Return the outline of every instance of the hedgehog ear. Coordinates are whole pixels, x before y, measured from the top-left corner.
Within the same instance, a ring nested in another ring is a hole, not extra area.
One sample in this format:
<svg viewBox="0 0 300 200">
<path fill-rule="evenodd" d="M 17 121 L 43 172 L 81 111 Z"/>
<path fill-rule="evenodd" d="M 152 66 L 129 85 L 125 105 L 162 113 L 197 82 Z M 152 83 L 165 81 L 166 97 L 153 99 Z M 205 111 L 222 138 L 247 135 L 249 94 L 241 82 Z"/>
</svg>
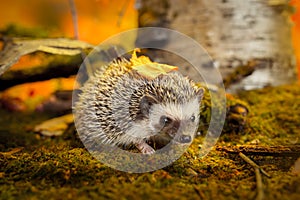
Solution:
<svg viewBox="0 0 300 200">
<path fill-rule="evenodd" d="M 149 116 L 149 112 L 152 105 L 158 103 L 158 101 L 154 96 L 150 95 L 144 95 L 141 99 L 140 104 L 140 108 L 141 112 L 143 115 L 144 116 Z"/>
<path fill-rule="evenodd" d="M 201 87 L 197 88 L 196 94 L 198 98 L 198 99 L 200 103 L 204 95 L 205 89 Z"/>
</svg>

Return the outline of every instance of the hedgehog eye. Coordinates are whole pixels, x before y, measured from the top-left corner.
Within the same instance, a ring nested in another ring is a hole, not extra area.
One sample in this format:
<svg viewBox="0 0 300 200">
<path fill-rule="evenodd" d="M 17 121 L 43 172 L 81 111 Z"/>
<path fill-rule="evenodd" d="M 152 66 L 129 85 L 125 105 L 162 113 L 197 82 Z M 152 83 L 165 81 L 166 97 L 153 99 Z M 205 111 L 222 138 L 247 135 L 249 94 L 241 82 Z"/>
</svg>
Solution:
<svg viewBox="0 0 300 200">
<path fill-rule="evenodd" d="M 166 116 L 162 116 L 160 119 L 160 123 L 165 126 L 166 125 L 170 124 L 172 121 L 172 119 Z"/>
<path fill-rule="evenodd" d="M 192 115 L 190 118 L 190 119 L 193 123 L 195 120 L 195 115 Z"/>
</svg>

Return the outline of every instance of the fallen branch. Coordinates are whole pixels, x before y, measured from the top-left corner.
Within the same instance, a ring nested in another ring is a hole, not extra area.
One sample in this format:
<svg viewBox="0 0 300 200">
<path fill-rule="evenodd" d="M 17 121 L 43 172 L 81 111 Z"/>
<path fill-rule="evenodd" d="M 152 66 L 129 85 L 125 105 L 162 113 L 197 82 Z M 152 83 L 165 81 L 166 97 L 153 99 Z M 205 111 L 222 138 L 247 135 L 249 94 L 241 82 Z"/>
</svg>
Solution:
<svg viewBox="0 0 300 200">
<path fill-rule="evenodd" d="M 14 64 L 19 60 L 21 56 L 29 54 L 38 51 L 59 55 L 67 55 L 71 56 L 80 55 L 83 49 L 84 50 L 92 49 L 94 46 L 85 42 L 77 40 L 73 40 L 62 38 L 41 39 L 29 40 L 14 38 L 8 39 L 3 39 L 4 43 L 4 49 L 0 53 L 0 75 L 4 73 L 8 68 Z"/>
<path fill-rule="evenodd" d="M 77 73 L 82 62 L 82 59 L 80 54 L 73 56 L 65 56 L 59 55 L 51 57 L 49 62 L 45 65 L 36 67 L 17 70 L 10 70 L 4 73 L 0 78 L 0 91 L 16 85 L 24 83 L 40 81 L 47 80 L 54 78 L 64 77 L 68 77 Z"/>
<path fill-rule="evenodd" d="M 244 154 L 256 155 L 265 156 L 282 156 L 299 157 L 300 155 L 300 145 L 286 146 L 267 146 L 247 145 L 243 145 L 241 146 L 218 146 L 217 145 L 216 150 L 220 151 L 224 151 L 228 153 L 239 154 L 240 152 Z"/>
<path fill-rule="evenodd" d="M 257 164 L 244 154 L 240 152 L 239 155 L 242 159 L 253 167 L 259 169 L 263 174 L 269 178 L 272 177 L 259 166 Z"/>
</svg>

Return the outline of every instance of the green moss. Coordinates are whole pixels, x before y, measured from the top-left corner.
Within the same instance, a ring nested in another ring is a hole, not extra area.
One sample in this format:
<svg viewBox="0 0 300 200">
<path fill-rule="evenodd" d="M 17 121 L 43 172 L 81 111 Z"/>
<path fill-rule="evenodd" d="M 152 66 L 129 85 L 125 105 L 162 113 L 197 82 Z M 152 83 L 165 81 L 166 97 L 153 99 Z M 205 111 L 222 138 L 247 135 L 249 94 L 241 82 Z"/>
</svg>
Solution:
<svg viewBox="0 0 300 200">
<path fill-rule="evenodd" d="M 199 131 L 204 135 L 206 134 L 211 121 L 211 118 L 214 117 L 214 123 L 219 123 L 223 128 L 223 133 L 231 133 L 239 131 L 240 129 L 244 127 L 246 116 L 239 112 L 240 109 L 244 110 L 248 113 L 249 107 L 248 103 L 238 98 L 228 94 L 224 94 L 219 91 L 213 91 L 209 92 L 209 90 L 205 87 L 205 92 L 201 104 L 201 110 Z M 225 122 L 223 127 L 222 113 L 227 111 L 226 118 Z M 212 104 L 214 104 L 215 111 L 214 116 L 212 116 Z M 226 101 L 226 106 L 224 107 L 224 101 Z M 202 87 L 199 83 L 197 86 Z M 214 99 L 212 103 L 212 95 Z"/>
<path fill-rule="evenodd" d="M 197 137 L 188 150 L 178 160 L 168 167 L 149 173 L 140 174 L 120 172 L 103 165 L 95 159 L 85 150 L 75 134 L 74 127 L 70 127 L 63 136 L 55 138 L 43 138 L 31 132 L 32 126 L 52 116 L 31 113 L 10 113 L 0 110 L 0 146 L 2 152 L 8 151 L 15 147 L 25 147 L 22 151 L 9 155 L 0 153 L 0 199 L 149 199 L 254 199 L 256 194 L 256 183 L 254 169 L 246 163 L 237 155 L 233 155 L 218 151 L 212 150 L 207 156 L 200 158 L 198 154 L 203 141 L 202 137 Z M 264 89 L 256 91 L 244 92 L 235 97 L 231 97 L 227 103 L 228 107 L 245 101 L 249 111 L 243 131 L 231 133 L 228 127 L 223 133 L 217 145 L 249 144 L 255 139 L 259 139 L 260 145 L 283 145 L 300 144 L 296 139 L 300 137 L 299 128 L 300 88 L 298 84 L 285 86 Z M 291 168 L 296 158 L 265 156 L 249 156 L 271 175 L 271 178 L 263 177 L 264 190 L 266 199 L 300 199 L 300 175 L 291 173 Z"/>
<path fill-rule="evenodd" d="M 40 38 L 45 38 L 50 34 L 43 28 L 28 28 L 20 26 L 16 24 L 8 24 L 6 28 L 0 31 L 2 34 L 7 36 L 14 37 L 23 37 Z"/>
<path fill-rule="evenodd" d="M 292 84 L 294 85 L 289 85 L 272 88 L 271 87 L 260 90 L 240 93 L 240 98 L 245 101 L 251 106 L 251 110 L 245 132 L 248 135 L 246 139 L 250 141 L 254 139 L 259 139 L 262 143 L 270 145 L 287 145 L 300 144 L 299 135 L 300 109 L 300 89 L 299 84 Z"/>
</svg>

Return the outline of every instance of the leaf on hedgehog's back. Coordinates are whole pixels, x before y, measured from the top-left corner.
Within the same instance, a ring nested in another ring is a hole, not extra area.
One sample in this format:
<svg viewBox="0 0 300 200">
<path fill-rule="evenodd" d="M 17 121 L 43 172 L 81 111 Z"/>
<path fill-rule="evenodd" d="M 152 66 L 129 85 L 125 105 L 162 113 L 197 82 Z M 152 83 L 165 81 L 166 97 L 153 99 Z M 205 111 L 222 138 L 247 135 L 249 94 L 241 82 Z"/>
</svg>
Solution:
<svg viewBox="0 0 300 200">
<path fill-rule="evenodd" d="M 162 74 L 165 74 L 171 71 L 179 69 L 177 67 L 164 64 L 154 63 L 147 63 L 149 64 L 145 64 L 136 66 L 132 66 L 132 68 L 138 72 L 140 74 L 148 78 L 153 79 Z"/>
<path fill-rule="evenodd" d="M 141 56 L 137 57 L 136 52 L 140 52 L 140 49 L 136 48 L 133 52 L 130 61 L 131 62 L 133 66 L 143 65 L 144 64 L 153 63 L 150 59 L 150 58 L 145 56 Z"/>
<path fill-rule="evenodd" d="M 152 62 L 149 57 L 143 56 L 141 56 L 137 57 L 136 52 L 141 50 L 137 49 L 135 49 L 133 52 L 132 57 L 130 60 L 130 61 L 132 64 L 132 69 L 136 70 L 139 74 L 148 78 L 153 79 L 162 74 L 165 74 L 169 72 L 174 70 L 178 70 L 178 67 L 165 64 L 155 63 L 157 62 Z"/>
</svg>

